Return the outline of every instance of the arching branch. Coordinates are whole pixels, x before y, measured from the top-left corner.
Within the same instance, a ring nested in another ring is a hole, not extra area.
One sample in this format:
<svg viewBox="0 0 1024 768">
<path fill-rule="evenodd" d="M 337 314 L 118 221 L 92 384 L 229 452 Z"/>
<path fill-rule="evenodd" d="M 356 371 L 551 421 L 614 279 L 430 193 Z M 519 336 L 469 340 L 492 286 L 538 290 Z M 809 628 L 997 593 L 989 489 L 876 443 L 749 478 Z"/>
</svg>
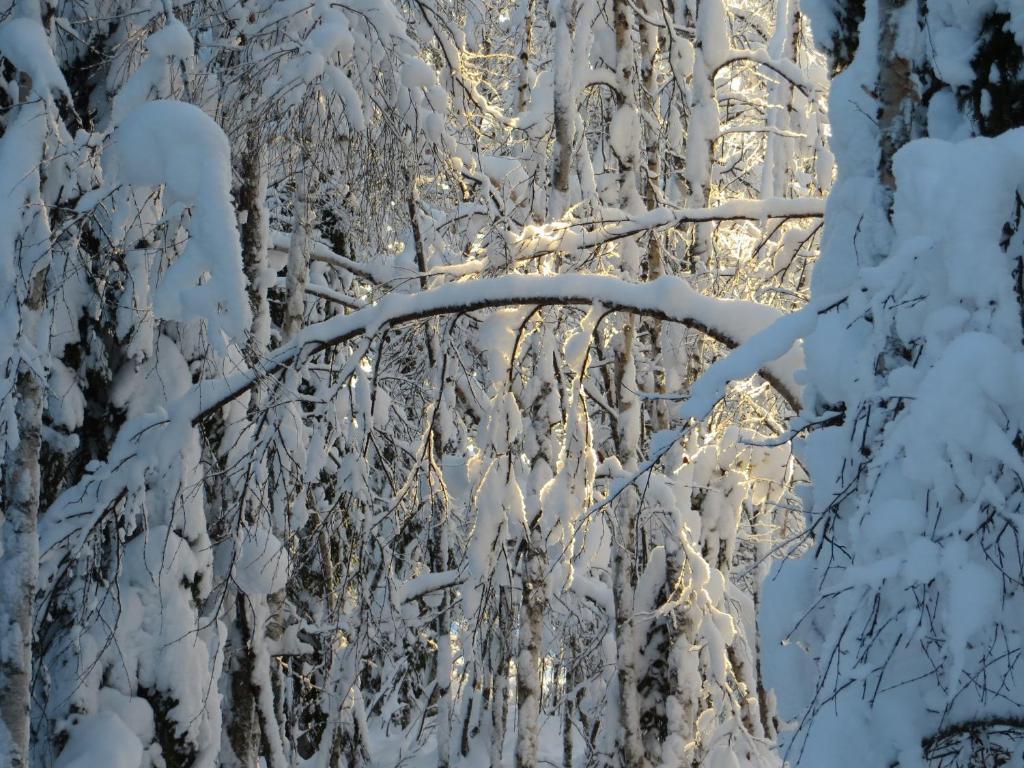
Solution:
<svg viewBox="0 0 1024 768">
<path fill-rule="evenodd" d="M 277 349 L 259 366 L 221 379 L 201 382 L 167 410 L 195 423 L 250 389 L 263 377 L 293 364 L 296 360 L 385 328 L 446 314 L 527 304 L 542 306 L 580 306 L 600 304 L 610 311 L 625 311 L 681 324 L 704 333 L 731 348 L 738 345 L 782 316 L 778 310 L 753 302 L 717 299 L 699 294 L 683 278 L 666 276 L 645 284 L 630 283 L 607 275 L 510 275 L 445 285 L 417 294 L 390 294 L 374 305 L 306 327 L 289 343 Z M 796 411 L 801 408 L 799 389 L 792 376 L 793 360 L 769 363 L 759 372 Z"/>
</svg>

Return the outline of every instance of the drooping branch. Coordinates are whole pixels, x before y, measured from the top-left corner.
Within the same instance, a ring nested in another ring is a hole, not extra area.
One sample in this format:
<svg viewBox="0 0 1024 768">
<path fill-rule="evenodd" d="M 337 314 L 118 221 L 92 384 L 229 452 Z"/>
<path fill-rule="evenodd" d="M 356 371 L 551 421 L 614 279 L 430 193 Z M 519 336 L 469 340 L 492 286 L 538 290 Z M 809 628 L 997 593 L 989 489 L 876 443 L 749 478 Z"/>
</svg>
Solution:
<svg viewBox="0 0 1024 768">
<path fill-rule="evenodd" d="M 291 342 L 277 349 L 257 368 L 242 371 L 222 379 L 199 382 L 187 395 L 168 407 L 168 412 L 194 424 L 251 388 L 262 378 L 289 366 L 298 359 L 347 342 L 360 336 L 375 334 L 385 328 L 441 315 L 526 304 L 576 306 L 599 304 L 609 311 L 626 311 L 682 324 L 704 333 L 731 348 L 737 346 L 781 316 L 779 310 L 753 302 L 712 298 L 696 292 L 684 278 L 666 276 L 645 284 L 630 283 L 614 277 L 598 275 L 510 275 L 450 284 L 416 294 L 390 294 L 374 305 L 306 327 Z M 801 407 L 798 385 L 793 380 L 793 360 L 767 364 L 760 373 L 796 411 Z"/>
</svg>

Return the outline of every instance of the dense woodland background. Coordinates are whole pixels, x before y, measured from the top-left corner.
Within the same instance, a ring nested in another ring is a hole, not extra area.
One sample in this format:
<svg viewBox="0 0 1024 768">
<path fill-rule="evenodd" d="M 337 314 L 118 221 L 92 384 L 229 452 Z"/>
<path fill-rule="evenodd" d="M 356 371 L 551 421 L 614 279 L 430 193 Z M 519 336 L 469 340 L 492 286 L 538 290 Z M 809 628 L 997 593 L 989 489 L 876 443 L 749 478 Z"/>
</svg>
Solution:
<svg viewBox="0 0 1024 768">
<path fill-rule="evenodd" d="M 1024 693 L 1018 667 L 1024 631 L 1024 231 L 1024 3 L 1008 0 L 10 0 L 0 6 L 0 764 L 14 768 L 370 768 L 475 766 L 651 768 L 1024 766 Z"/>
</svg>

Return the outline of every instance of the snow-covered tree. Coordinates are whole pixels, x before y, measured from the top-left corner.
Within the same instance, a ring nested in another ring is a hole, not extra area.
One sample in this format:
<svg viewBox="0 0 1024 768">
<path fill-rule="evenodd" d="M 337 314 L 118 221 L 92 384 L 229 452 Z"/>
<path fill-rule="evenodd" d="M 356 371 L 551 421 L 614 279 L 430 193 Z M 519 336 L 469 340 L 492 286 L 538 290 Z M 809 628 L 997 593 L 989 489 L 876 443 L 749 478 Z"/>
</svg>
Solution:
<svg viewBox="0 0 1024 768">
<path fill-rule="evenodd" d="M 812 295 L 819 308 L 816 328 L 808 338 L 804 427 L 812 429 L 801 452 L 813 480 L 813 501 L 806 524 L 813 539 L 803 559 L 782 565 L 761 618 L 771 649 L 763 663 L 781 694 L 785 715 L 799 718 L 785 754 L 800 765 L 998 766 L 1019 764 L 1024 750 L 1019 705 L 1020 594 L 1021 434 L 1021 144 L 1024 13 L 1017 2 L 868 2 L 809 3 L 815 33 L 839 73 L 832 86 L 831 120 L 839 177 L 829 202 L 820 264 L 815 268 Z"/>
</svg>

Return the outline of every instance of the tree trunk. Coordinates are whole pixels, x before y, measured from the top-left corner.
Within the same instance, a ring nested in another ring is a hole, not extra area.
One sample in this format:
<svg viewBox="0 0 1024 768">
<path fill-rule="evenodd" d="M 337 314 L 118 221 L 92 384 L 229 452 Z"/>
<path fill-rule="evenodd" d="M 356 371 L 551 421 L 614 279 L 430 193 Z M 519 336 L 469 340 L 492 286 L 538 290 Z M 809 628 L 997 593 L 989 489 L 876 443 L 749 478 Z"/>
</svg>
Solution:
<svg viewBox="0 0 1024 768">
<path fill-rule="evenodd" d="M 556 446 L 551 438 L 551 425 L 559 416 L 551 408 L 555 382 L 545 379 L 540 382 L 529 413 L 535 429 L 530 438 L 536 442 L 528 483 L 528 529 L 525 533 L 525 558 L 522 567 L 522 603 L 520 624 L 519 653 L 516 666 L 518 711 L 516 761 L 517 768 L 537 768 L 542 692 L 543 637 L 545 618 L 548 609 L 547 542 L 542 506 L 541 491 L 551 479 Z M 540 330 L 532 351 L 534 377 L 544 377 L 550 369 L 548 363 L 553 351 L 546 331 Z"/>
<path fill-rule="evenodd" d="M 615 627 L 619 697 L 620 735 L 619 744 L 624 768 L 641 768 L 646 764 L 640 723 L 640 705 L 638 689 L 637 652 L 633 612 L 634 592 L 636 584 L 636 527 L 639 510 L 639 497 L 635 484 L 631 483 L 622 490 L 615 504 L 615 532 L 612 545 L 613 591 L 615 610 Z M 621 334 L 615 360 L 618 395 L 618 430 L 616 438 L 618 452 L 624 473 L 636 472 L 637 466 L 640 404 L 636 397 L 636 375 L 633 354 L 635 318 L 630 317 Z"/>
<path fill-rule="evenodd" d="M 301 169 L 297 172 L 293 202 L 293 228 L 289 248 L 286 285 L 287 301 L 282 331 L 283 340 L 287 341 L 295 336 L 302 327 L 305 313 L 305 296 L 309 271 L 310 243 L 312 217 L 309 205 L 309 191 L 310 179 L 306 161 L 303 157 Z"/>
<path fill-rule="evenodd" d="M 498 634 L 492 640 L 491 666 L 493 673 L 493 681 L 491 695 L 491 724 L 490 765 L 496 768 L 502 767 L 502 756 L 507 723 L 508 697 L 509 651 L 508 642 L 512 632 L 511 601 L 508 587 L 498 587 L 497 611 L 498 615 Z"/>
<path fill-rule="evenodd" d="M 50 234 L 47 210 L 40 199 L 41 183 L 38 167 L 22 200 L 16 190 L 4 204 L 19 206 L 21 216 L 30 220 L 22 232 L 0 234 L 12 239 L 12 253 L 19 286 L 19 351 L 7 364 L 16 366 L 14 394 L 17 436 L 7 435 L 8 445 L 3 466 L 3 502 L 0 532 L 0 588 L 4 591 L 0 604 L 0 758 L 6 757 L 10 768 L 27 768 L 29 763 L 32 674 L 33 611 L 39 571 L 38 523 L 40 496 L 40 458 L 48 337 L 44 321 L 46 308 Z M 33 140 L 38 140 L 39 154 L 35 161 L 41 165 L 48 117 L 43 106 L 30 107 L 31 81 L 24 73 L 19 78 L 19 103 L 12 121 L 21 122 Z"/>
<path fill-rule="evenodd" d="M 32 669 L 33 608 L 38 576 L 39 545 L 37 531 L 40 490 L 40 453 L 44 386 L 38 367 L 23 359 L 18 366 L 16 384 L 18 441 L 14 448 L 9 448 L 3 471 L 4 507 L 0 561 L 0 582 L 3 586 L 4 597 L 0 602 L 0 635 L 3 639 L 0 661 L 0 716 L 5 732 L 0 734 L 0 756 L 5 753 L 11 768 L 28 767 L 30 701 Z M 32 276 L 22 315 L 22 338 L 29 344 L 36 339 L 45 300 L 46 268 Z"/>
</svg>

